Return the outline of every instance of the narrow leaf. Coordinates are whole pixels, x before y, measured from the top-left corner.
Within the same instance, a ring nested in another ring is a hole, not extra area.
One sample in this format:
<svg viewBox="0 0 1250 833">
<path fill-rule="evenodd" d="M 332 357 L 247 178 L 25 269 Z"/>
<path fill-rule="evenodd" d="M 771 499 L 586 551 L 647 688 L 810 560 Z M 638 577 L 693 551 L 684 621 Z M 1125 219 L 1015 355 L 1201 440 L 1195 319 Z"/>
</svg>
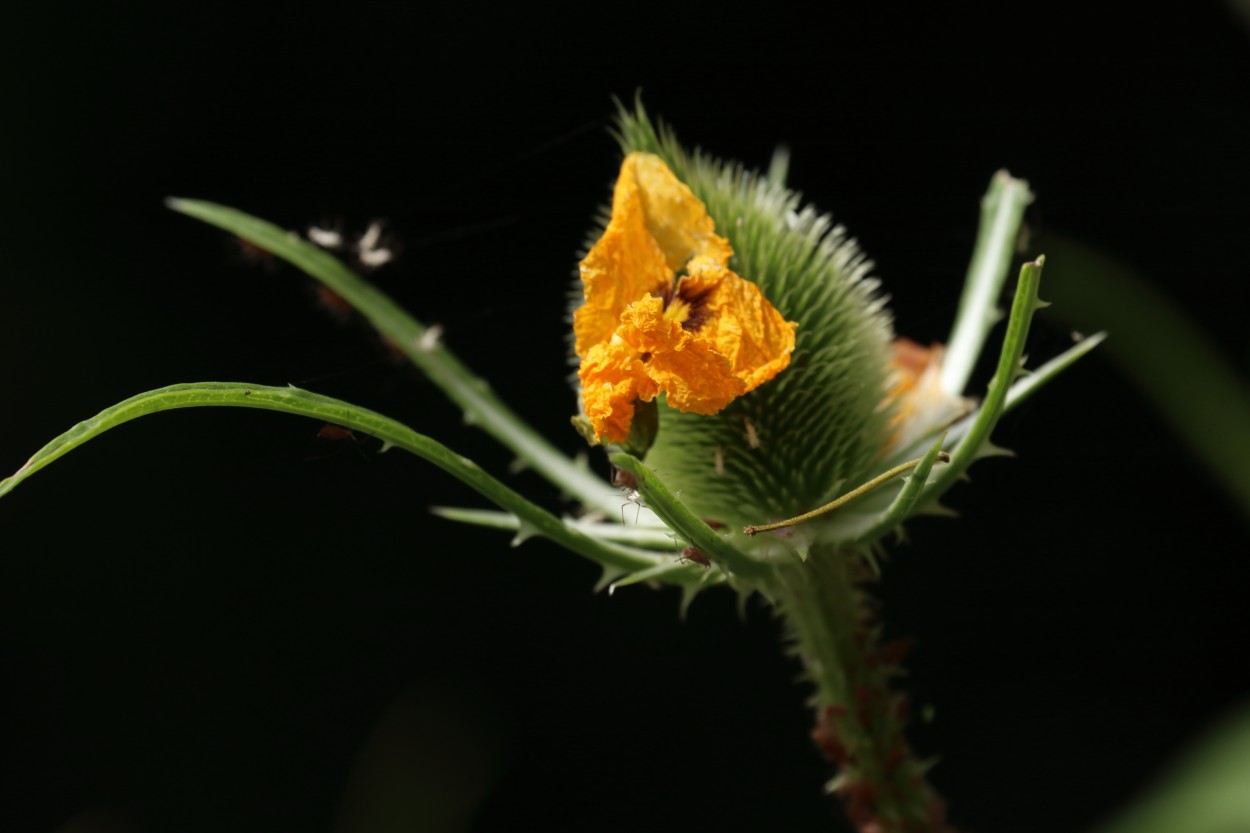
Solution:
<svg viewBox="0 0 1250 833">
<path fill-rule="evenodd" d="M 233 383 L 208 382 L 169 386 L 134 396 L 75 426 L 46 445 L 12 476 L 0 482 L 0 497 L 8 493 L 20 483 L 54 461 L 110 429 L 141 416 L 180 408 L 221 406 L 253 408 L 285 412 L 328 422 L 374 437 L 391 446 L 401 448 L 442 468 L 527 524 L 537 533 L 605 567 L 631 572 L 661 563 L 658 557 L 590 537 L 566 526 L 557 517 L 537 506 L 481 469 L 477 464 L 435 441 L 392 419 L 349 403 L 293 387 L 281 388 Z"/>
<path fill-rule="evenodd" d="M 1024 211 L 1033 198 L 1026 181 L 1011 177 L 1006 171 L 999 171 L 994 176 L 982 203 L 979 230 L 952 333 L 948 341 L 942 369 L 941 388 L 950 395 L 962 394 L 991 329 L 1000 317 L 997 304 L 1009 271 Z"/>
<path fill-rule="evenodd" d="M 987 394 L 964 439 L 952 453 L 950 463 L 942 469 L 936 481 L 924 491 L 922 502 L 929 502 L 949 489 L 978 456 L 982 445 L 987 442 L 1004 409 L 1008 392 L 1020 371 L 1024 347 L 1033 315 L 1038 303 L 1037 295 L 1045 258 L 1039 257 L 1036 261 L 1023 264 L 1005 335 L 996 372 L 989 384 Z"/>
<path fill-rule="evenodd" d="M 748 578 L 760 578 L 771 574 L 771 568 L 742 552 L 695 514 L 673 494 L 651 470 L 635 457 L 624 453 L 612 454 L 611 461 L 619 469 L 633 475 L 637 484 L 637 489 L 646 500 L 650 508 L 666 525 L 691 542 L 692 546 L 704 553 L 716 564 L 732 574 Z"/>
<path fill-rule="evenodd" d="M 564 518 L 563 523 L 575 530 L 594 538 L 672 553 L 680 550 L 685 544 L 674 533 L 653 528 L 633 525 L 633 508 L 622 506 L 630 512 L 625 524 L 596 522 L 576 519 Z M 512 531 L 519 530 L 520 521 L 511 513 L 477 509 L 438 506 L 429 508 L 433 514 L 446 519 L 466 524 Z"/>
<path fill-rule="evenodd" d="M 880 515 L 872 529 L 860 537 L 860 542 L 870 542 L 904 521 L 914 513 L 921 494 L 928 481 L 929 475 L 947 440 L 947 435 L 943 434 L 932 446 L 906 480 L 902 488 L 888 509 Z"/>
<path fill-rule="evenodd" d="M 227 231 L 291 263 L 347 301 L 465 412 L 467 422 L 477 425 L 518 456 L 525 464 L 584 504 L 605 512 L 615 510 L 616 492 L 590 472 L 580 468 L 538 434 L 493 393 L 486 382 L 474 374 L 439 342 L 437 329 L 424 326 L 373 285 L 356 275 L 332 255 L 275 225 L 232 208 L 204 201 L 172 198 L 166 201 L 169 208 Z"/>
</svg>

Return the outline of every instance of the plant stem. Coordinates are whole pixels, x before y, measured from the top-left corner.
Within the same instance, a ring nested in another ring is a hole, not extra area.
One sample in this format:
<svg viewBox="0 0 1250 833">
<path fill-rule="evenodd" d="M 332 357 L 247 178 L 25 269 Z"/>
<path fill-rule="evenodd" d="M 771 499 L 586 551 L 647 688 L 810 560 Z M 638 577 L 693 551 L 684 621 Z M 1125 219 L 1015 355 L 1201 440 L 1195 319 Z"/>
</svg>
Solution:
<svg viewBox="0 0 1250 833">
<path fill-rule="evenodd" d="M 873 603 L 858 585 L 871 575 L 862 553 L 826 545 L 813 547 L 806 562 L 779 568 L 770 595 L 789 627 L 795 650 L 817 690 L 813 698 L 817 716 L 812 736 L 825 755 L 839 765 L 840 772 L 829 788 L 842 798 L 848 816 L 862 833 L 937 833 L 948 830 L 944 820 L 944 805 L 925 781 L 923 764 L 915 758 L 903 735 L 907 709 L 907 698 L 890 690 L 890 679 L 900 673 L 898 665 L 906 643 L 879 645 L 879 630 L 873 615 Z"/>
<path fill-rule="evenodd" d="M 942 369 L 942 390 L 952 395 L 962 394 L 989 332 L 998 319 L 997 302 L 1009 270 L 1025 208 L 1034 200 L 1026 182 L 1012 177 L 1005 170 L 996 172 L 982 201 L 979 230 L 958 310 L 956 321 L 949 339 Z"/>
</svg>

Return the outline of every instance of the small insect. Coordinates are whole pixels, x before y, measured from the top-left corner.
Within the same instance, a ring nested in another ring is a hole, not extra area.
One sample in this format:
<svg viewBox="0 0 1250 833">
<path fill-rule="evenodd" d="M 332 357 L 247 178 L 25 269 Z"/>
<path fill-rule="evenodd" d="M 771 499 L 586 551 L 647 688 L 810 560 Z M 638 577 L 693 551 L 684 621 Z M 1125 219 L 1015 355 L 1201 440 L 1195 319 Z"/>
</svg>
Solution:
<svg viewBox="0 0 1250 833">
<path fill-rule="evenodd" d="M 425 331 L 418 339 L 416 343 L 416 348 L 424 352 L 430 352 L 440 345 L 443 332 L 442 325 L 434 324 L 427 327 Z"/>
<path fill-rule="evenodd" d="M 810 733 L 811 738 L 826 758 L 841 765 L 845 765 L 851 762 L 852 756 L 836 727 L 835 722 L 845 716 L 845 709 L 838 706 L 829 706 L 817 712 L 816 724 Z"/>
<path fill-rule="evenodd" d="M 613 468 L 612 484 L 624 491 L 627 503 L 632 503 L 637 507 L 635 521 L 637 525 L 643 503 L 643 499 L 637 487 L 637 480 L 634 474 L 619 468 Z M 621 505 L 621 522 L 624 526 L 625 504 Z"/>
<path fill-rule="evenodd" d="M 356 244 L 355 249 L 357 260 L 363 266 L 371 269 L 380 267 L 392 261 L 395 257 L 395 253 L 389 242 L 384 238 L 382 221 L 375 220 L 370 223 L 365 232 L 361 235 Z"/>
<path fill-rule="evenodd" d="M 313 286 L 313 292 L 317 305 L 341 323 L 346 321 L 354 314 L 354 309 L 350 303 L 333 290 L 326 286 L 318 283 Z"/>
<path fill-rule="evenodd" d="M 277 260 L 271 252 L 241 237 L 233 237 L 236 255 L 240 260 L 253 265 L 262 267 L 266 271 L 273 271 L 277 265 Z"/>
<path fill-rule="evenodd" d="M 636 507 L 635 525 L 639 522 L 641 508 L 644 504 L 643 499 L 640 493 L 637 489 L 631 489 L 626 493 L 625 498 L 627 503 L 633 503 Z M 621 524 L 625 525 L 625 508 L 626 504 L 621 504 Z"/>
<path fill-rule="evenodd" d="M 314 244 L 324 249 L 339 251 L 344 245 L 343 235 L 336 224 L 323 224 L 321 225 L 311 225 L 307 228 L 306 235 L 307 239 Z"/>
<path fill-rule="evenodd" d="M 318 247 L 328 251 L 348 253 L 356 266 L 363 270 L 374 270 L 391 262 L 397 258 L 399 246 L 387 232 L 385 221 L 374 219 L 358 237 L 349 246 L 349 235 L 343 231 L 343 222 L 336 220 L 308 225 L 304 237 Z"/>
<path fill-rule="evenodd" d="M 635 476 L 630 472 L 620 469 L 614 469 L 612 480 L 612 484 L 617 487 L 635 491 L 637 490 L 637 481 Z"/>
<path fill-rule="evenodd" d="M 318 438 L 333 441 L 356 440 L 354 433 L 350 430 L 341 426 L 327 423 L 320 428 L 317 434 Z"/>
<path fill-rule="evenodd" d="M 701 565 L 705 567 L 710 567 L 711 562 L 707 555 L 693 546 L 687 546 L 682 551 L 678 561 L 685 562 L 693 562 Z"/>
</svg>

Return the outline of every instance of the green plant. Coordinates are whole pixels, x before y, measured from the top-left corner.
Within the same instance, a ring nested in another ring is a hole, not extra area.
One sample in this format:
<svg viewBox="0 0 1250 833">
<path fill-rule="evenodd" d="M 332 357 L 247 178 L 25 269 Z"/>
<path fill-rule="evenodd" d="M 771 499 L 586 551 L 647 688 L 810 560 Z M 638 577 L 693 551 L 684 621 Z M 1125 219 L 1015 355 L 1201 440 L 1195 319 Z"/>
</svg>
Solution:
<svg viewBox="0 0 1250 833">
<path fill-rule="evenodd" d="M 620 588 L 649 583 L 681 587 L 685 604 L 711 586 L 765 598 L 785 621 L 813 688 L 817 744 L 840 768 L 832 787 L 862 830 L 945 830 L 941 803 L 924 781 L 925 763 L 914 756 L 903 735 L 907 701 L 893 687 L 903 646 L 880 644 L 880 628 L 868 594 L 886 538 L 919 512 L 939 511 L 938 500 L 977 459 L 999 452 L 989 440 L 997 420 L 1102 340 L 1094 335 L 1022 377 L 1022 358 L 1044 265 L 1041 257 L 1023 264 L 992 380 L 980 404 L 964 399 L 965 388 L 998 316 L 997 304 L 1010 271 L 1023 209 L 1032 198 L 1025 183 L 1001 172 L 991 182 L 964 293 L 946 354 L 894 344 L 891 323 L 862 254 L 846 233 L 787 189 L 784 156 L 763 175 L 686 150 L 640 110 L 620 114 L 619 133 L 623 151 L 657 157 L 703 204 L 735 251 L 729 266 L 754 283 L 780 313 L 797 324 L 791 366 L 711 415 L 681 412 L 656 400 L 654 437 L 609 444 L 609 458 L 639 504 L 638 512 L 620 513 L 621 492 L 582 463 L 563 456 L 516 416 L 440 342 L 437 329 L 420 324 L 324 250 L 232 208 L 190 200 L 170 200 L 170 207 L 228 231 L 294 264 L 353 306 L 463 410 L 465 416 L 578 502 L 586 513 L 577 519 L 559 518 L 445 446 L 381 414 L 308 391 L 238 383 L 183 384 L 143 393 L 107 409 L 52 441 L 0 485 L 1 496 L 43 467 L 106 430 L 140 416 L 183 407 L 231 406 L 283 411 L 348 428 L 428 460 L 471 486 L 503 511 L 442 507 L 443 518 L 513 531 L 515 543 L 543 536 L 603 567 L 602 587 Z M 870 483 L 877 486 L 835 511 L 771 535 L 763 526 L 810 511 Z M 907 476 L 879 482 L 883 471 Z"/>
</svg>

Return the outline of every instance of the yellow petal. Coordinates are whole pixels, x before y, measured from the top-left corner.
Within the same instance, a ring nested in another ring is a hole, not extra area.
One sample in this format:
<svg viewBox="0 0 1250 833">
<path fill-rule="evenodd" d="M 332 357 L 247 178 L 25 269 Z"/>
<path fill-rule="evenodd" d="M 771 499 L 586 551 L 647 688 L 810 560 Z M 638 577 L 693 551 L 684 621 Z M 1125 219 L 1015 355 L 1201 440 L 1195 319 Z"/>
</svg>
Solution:
<svg viewBox="0 0 1250 833">
<path fill-rule="evenodd" d="M 679 180 L 657 155 L 631 152 L 624 161 L 616 189 L 636 189 L 641 198 L 648 229 L 662 250 L 673 273 L 679 272 L 692 257 L 709 257 L 723 266 L 732 255 L 732 248 L 727 240 L 715 234 L 713 220 L 708 214 L 705 206 L 684 183 Z"/>
<path fill-rule="evenodd" d="M 594 430 L 597 440 L 619 443 L 625 442 L 628 438 L 637 400 L 650 401 L 657 395 L 657 388 L 653 380 L 649 377 L 637 351 L 618 339 L 593 346 L 579 367 L 584 411 Z"/>
<path fill-rule="evenodd" d="M 666 395 L 666 403 L 677 410 L 706 415 L 718 413 L 734 399 L 746 392 L 743 381 L 732 374 L 726 359 L 700 340 L 694 338 L 681 349 L 655 356 L 647 364 L 649 375 Z"/>
<path fill-rule="evenodd" d="M 576 350 L 583 360 L 579 370 L 585 412 L 600 441 L 626 442 L 637 400 L 649 401 L 664 390 L 668 404 L 679 410 L 703 414 L 715 414 L 735 398 L 768 380 L 787 366 L 794 347 L 794 323 L 786 321 L 755 286 L 727 269 L 733 248 L 718 234 L 704 204 L 653 154 L 632 153 L 624 159 L 614 192 L 612 212 L 607 228 L 580 265 L 585 302 L 574 315 Z M 688 271 L 674 297 L 674 278 L 682 269 Z"/>
<path fill-rule="evenodd" d="M 787 321 L 763 295 L 757 285 L 743 279 L 722 265 L 705 258 L 697 258 L 689 263 L 689 275 L 682 278 L 677 291 L 678 297 L 691 305 L 692 313 L 688 323 L 699 338 L 707 341 L 715 352 L 729 359 L 733 374 L 742 380 L 747 392 L 772 378 L 789 365 L 795 342 L 796 323 Z"/>
<path fill-rule="evenodd" d="M 653 295 L 649 295 L 629 305 L 620 316 L 617 337 L 640 354 L 652 355 L 680 348 L 693 337 L 684 331 L 680 323 L 664 315 L 664 301 Z"/>
<path fill-rule="evenodd" d="M 625 158 L 614 190 L 612 214 L 604 233 L 580 264 L 585 304 L 575 312 L 576 353 L 584 358 L 593 345 L 608 340 L 617 328 L 622 311 L 629 304 L 649 294 L 662 297 L 672 291 L 674 277 L 692 257 L 707 257 L 718 263 L 725 264 L 733 253 L 728 241 L 714 233 L 714 223 L 703 204 L 655 155 L 634 153 Z"/>
<path fill-rule="evenodd" d="M 730 359 L 716 351 L 709 342 L 684 329 L 679 322 L 664 316 L 662 300 L 649 297 L 630 306 L 622 316 L 618 333 L 623 341 L 644 357 L 645 372 L 659 389 L 665 392 L 667 404 L 679 410 L 707 415 L 717 413 L 735 398 L 746 391 L 743 381 L 734 374 Z"/>
<path fill-rule="evenodd" d="M 584 358 L 592 347 L 611 338 L 619 324 L 621 314 L 627 305 L 650 293 L 661 294 L 671 290 L 674 275 L 667 265 L 665 255 L 647 229 L 641 198 L 636 188 L 623 188 L 618 180 L 611 221 L 604 233 L 580 264 L 585 303 L 575 312 L 574 321 L 577 354 Z"/>
</svg>

